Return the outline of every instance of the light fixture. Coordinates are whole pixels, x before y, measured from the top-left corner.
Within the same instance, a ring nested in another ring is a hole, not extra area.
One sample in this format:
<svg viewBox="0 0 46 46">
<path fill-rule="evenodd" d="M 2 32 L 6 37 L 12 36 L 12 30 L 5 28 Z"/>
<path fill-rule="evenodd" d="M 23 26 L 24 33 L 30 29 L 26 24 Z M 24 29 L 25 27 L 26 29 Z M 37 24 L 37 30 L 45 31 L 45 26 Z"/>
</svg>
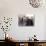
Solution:
<svg viewBox="0 0 46 46">
<path fill-rule="evenodd" d="M 41 6 L 44 2 L 46 0 L 42 1 L 44 0 L 29 0 L 29 3 L 32 7 L 37 8 Z"/>
</svg>

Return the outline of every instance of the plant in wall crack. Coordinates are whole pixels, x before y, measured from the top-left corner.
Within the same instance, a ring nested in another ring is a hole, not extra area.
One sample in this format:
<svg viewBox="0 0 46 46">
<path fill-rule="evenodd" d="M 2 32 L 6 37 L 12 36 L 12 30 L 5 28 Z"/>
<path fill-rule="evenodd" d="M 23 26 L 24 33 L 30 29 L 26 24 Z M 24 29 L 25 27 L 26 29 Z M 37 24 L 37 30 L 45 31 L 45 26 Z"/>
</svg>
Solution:
<svg viewBox="0 0 46 46">
<path fill-rule="evenodd" d="M 3 23 L 1 29 L 4 31 L 5 35 L 5 39 L 6 37 L 6 32 L 9 31 L 10 31 L 10 27 L 12 23 L 12 18 L 8 17 L 4 17 L 3 19 Z"/>
</svg>

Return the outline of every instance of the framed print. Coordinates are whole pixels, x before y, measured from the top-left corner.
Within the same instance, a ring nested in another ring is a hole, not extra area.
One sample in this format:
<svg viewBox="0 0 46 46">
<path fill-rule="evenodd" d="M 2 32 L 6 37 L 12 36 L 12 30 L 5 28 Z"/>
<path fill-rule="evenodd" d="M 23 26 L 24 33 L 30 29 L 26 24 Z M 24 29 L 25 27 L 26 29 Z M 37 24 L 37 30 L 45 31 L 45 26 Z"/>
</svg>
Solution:
<svg viewBox="0 0 46 46">
<path fill-rule="evenodd" d="M 18 25 L 21 26 L 34 26 L 34 16 L 28 14 L 26 15 L 22 15 L 18 16 Z"/>
</svg>

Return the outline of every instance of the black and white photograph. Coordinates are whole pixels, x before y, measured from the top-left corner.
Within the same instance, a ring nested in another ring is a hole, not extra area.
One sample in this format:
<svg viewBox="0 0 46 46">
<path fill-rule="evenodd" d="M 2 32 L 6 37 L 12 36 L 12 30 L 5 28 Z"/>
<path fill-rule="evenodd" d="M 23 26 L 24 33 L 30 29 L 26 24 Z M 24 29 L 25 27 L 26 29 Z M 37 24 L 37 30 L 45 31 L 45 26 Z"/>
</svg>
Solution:
<svg viewBox="0 0 46 46">
<path fill-rule="evenodd" d="M 21 26 L 34 26 L 34 17 L 32 16 L 29 17 L 29 16 L 22 15 L 24 16 L 19 16 L 18 19 L 18 25 Z"/>
</svg>

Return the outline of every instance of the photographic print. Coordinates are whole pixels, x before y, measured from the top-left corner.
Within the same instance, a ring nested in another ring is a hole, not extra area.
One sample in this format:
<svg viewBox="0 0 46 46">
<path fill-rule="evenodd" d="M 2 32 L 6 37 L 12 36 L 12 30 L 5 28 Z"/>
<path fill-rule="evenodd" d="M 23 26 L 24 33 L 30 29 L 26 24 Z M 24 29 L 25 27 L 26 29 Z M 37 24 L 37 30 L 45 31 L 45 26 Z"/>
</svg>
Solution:
<svg viewBox="0 0 46 46">
<path fill-rule="evenodd" d="M 28 15 L 30 16 L 26 15 L 28 16 L 24 15 L 22 15 L 18 17 L 18 25 L 21 26 L 34 26 L 34 16 Z"/>
</svg>

